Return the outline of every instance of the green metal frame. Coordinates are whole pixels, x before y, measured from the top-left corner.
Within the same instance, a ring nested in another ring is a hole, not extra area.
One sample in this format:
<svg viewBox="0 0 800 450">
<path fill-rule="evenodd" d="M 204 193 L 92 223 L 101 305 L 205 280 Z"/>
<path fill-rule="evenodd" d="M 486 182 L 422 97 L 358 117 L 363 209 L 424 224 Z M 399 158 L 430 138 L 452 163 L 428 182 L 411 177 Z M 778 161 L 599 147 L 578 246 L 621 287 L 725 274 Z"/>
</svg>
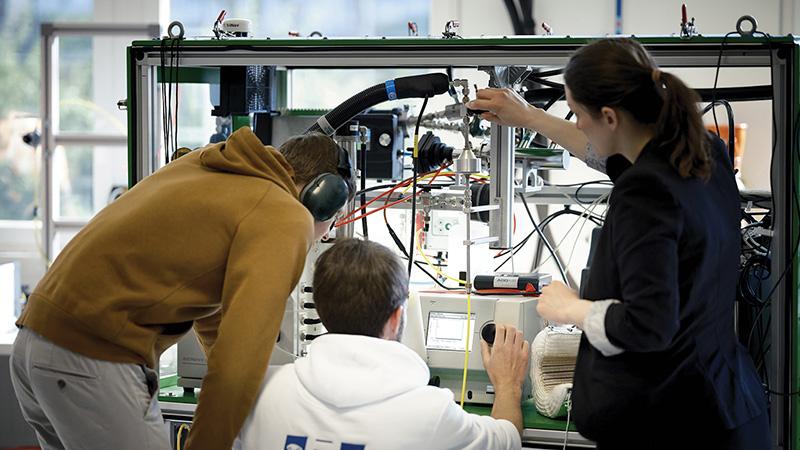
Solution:
<svg viewBox="0 0 800 450">
<path fill-rule="evenodd" d="M 791 255 L 795 262 L 792 279 L 789 287 L 793 301 L 788 306 L 787 316 L 791 318 L 791 350 L 793 374 L 791 380 L 790 393 L 800 393 L 800 265 L 797 252 Z M 790 133 L 797 133 L 794 129 L 800 124 L 800 47 L 796 44 L 793 50 L 794 55 L 793 80 L 794 90 L 792 100 L 795 107 L 795 114 L 792 118 L 792 129 L 786 130 Z M 800 449 L 800 395 L 794 394 L 791 398 L 792 417 L 790 435 L 791 449 Z M 800 199 L 800 140 L 796 134 L 792 138 L 796 140 L 791 151 L 791 167 L 793 171 L 795 196 Z M 800 220 L 793 220 L 792 233 L 792 243 L 796 238 L 800 243 Z M 796 203 L 792 202 L 792 218 L 795 214 L 800 218 L 800 210 L 796 210 Z"/>
<path fill-rule="evenodd" d="M 424 47 L 429 46 L 472 46 L 477 47 L 494 46 L 537 45 L 555 46 L 562 45 L 582 45 L 603 38 L 598 36 L 501 36 L 497 37 L 448 39 L 425 37 L 406 37 L 392 38 L 388 37 L 344 38 L 299 38 L 277 39 L 222 40 L 210 39 L 188 39 L 181 41 L 181 47 L 214 47 L 235 48 L 274 47 L 347 47 L 398 46 Z M 719 35 L 707 36 L 700 35 L 689 38 L 684 38 L 677 36 L 635 36 L 630 36 L 645 45 L 664 44 L 719 44 L 725 39 L 726 43 L 764 43 L 764 37 L 742 37 L 738 36 L 725 38 Z M 161 41 L 156 40 L 136 40 L 131 45 L 135 47 L 160 47 Z M 770 43 L 794 43 L 796 39 L 792 35 L 771 37 Z"/>
<path fill-rule="evenodd" d="M 529 36 L 524 37 L 504 36 L 499 37 L 453 39 L 431 38 L 314 38 L 227 40 L 182 40 L 180 46 L 187 51 L 205 49 L 212 51 L 250 50 L 261 51 L 304 51 L 323 49 L 358 52 L 371 49 L 392 51 L 461 50 L 465 49 L 514 51 L 533 48 L 571 50 L 599 38 L 590 36 L 573 37 Z M 792 117 L 786 117 L 786 139 L 793 144 L 788 150 L 789 164 L 780 164 L 773 174 L 795 180 L 795 186 L 800 183 L 800 159 L 793 156 L 799 153 L 797 138 L 793 132 L 800 122 L 800 45 L 793 35 L 769 38 L 750 37 L 697 36 L 687 39 L 676 36 L 632 36 L 646 46 L 658 47 L 670 46 L 690 52 L 699 48 L 706 52 L 725 42 L 726 49 L 744 48 L 747 44 L 761 44 L 791 55 L 791 82 L 785 87 L 791 91 L 786 93 L 792 104 L 786 106 Z M 789 385 L 792 394 L 800 391 L 800 309 L 797 304 L 800 297 L 800 264 L 796 264 L 787 275 L 785 290 L 790 297 L 783 317 L 773 317 L 773 321 L 786 320 L 787 333 L 791 338 L 785 350 L 789 364 Z M 143 52 L 155 52 L 162 42 L 157 40 L 136 40 L 128 49 L 128 120 L 129 136 L 136 136 L 136 90 L 132 81 L 136 74 L 137 57 Z M 791 415 L 787 424 L 788 432 L 784 434 L 786 445 L 800 450 L 800 396 L 774 395 L 772 402 L 785 402 L 785 408 Z M 179 83 L 213 83 L 219 81 L 219 70 L 215 67 L 181 67 L 177 75 Z M 787 204 L 792 212 L 786 223 L 791 231 L 790 244 L 800 237 L 800 213 L 791 198 L 791 182 L 785 191 L 789 197 Z M 533 408 L 530 404 L 525 411 L 525 425 L 546 429 L 564 429 L 564 422 L 535 417 Z M 134 140 L 129 139 L 130 185 L 136 182 Z M 488 415 L 489 408 L 470 406 L 469 411 Z M 793 246 L 788 251 L 789 258 L 797 259 Z M 175 396 L 161 399 L 175 402 Z M 285 105 L 285 97 L 281 103 Z"/>
</svg>

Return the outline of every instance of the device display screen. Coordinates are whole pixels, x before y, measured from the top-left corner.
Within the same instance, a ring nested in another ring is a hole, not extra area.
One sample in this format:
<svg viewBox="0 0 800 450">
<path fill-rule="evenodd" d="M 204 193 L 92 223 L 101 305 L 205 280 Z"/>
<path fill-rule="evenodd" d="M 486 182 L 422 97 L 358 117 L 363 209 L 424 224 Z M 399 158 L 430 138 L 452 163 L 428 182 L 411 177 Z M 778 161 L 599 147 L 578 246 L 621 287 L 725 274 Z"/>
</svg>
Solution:
<svg viewBox="0 0 800 450">
<path fill-rule="evenodd" d="M 464 351 L 467 346 L 467 313 L 437 312 L 431 311 L 429 316 L 426 338 L 426 345 L 427 349 L 443 350 Z M 472 350 L 472 336 L 475 330 L 476 315 L 471 313 L 470 318 L 469 349 Z"/>
</svg>

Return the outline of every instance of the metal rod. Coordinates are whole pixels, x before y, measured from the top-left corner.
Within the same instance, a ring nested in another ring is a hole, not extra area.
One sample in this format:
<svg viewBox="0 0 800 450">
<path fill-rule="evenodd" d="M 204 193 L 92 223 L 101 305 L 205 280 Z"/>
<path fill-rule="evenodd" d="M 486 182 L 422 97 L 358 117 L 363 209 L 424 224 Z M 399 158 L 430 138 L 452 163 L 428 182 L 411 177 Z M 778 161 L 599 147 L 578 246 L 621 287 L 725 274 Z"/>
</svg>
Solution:
<svg viewBox="0 0 800 450">
<path fill-rule="evenodd" d="M 42 186 L 41 193 L 40 217 L 42 222 L 42 243 L 44 255 L 48 262 L 52 260 L 53 254 L 52 242 L 53 232 L 53 192 L 52 188 L 53 180 L 52 153 L 55 147 L 53 135 L 58 126 L 57 110 L 53 106 L 53 99 L 58 97 L 57 88 L 54 82 L 54 68 L 57 64 L 57 50 L 56 46 L 57 38 L 50 34 L 43 33 L 41 39 L 41 64 L 42 74 L 41 81 L 42 142 L 41 161 L 42 173 L 41 182 Z"/>
<path fill-rule="evenodd" d="M 445 66 L 462 67 L 522 65 L 527 65 L 534 59 L 540 66 L 561 66 L 566 64 L 577 46 L 558 52 L 519 48 L 512 53 L 509 49 L 485 50 L 449 48 L 443 49 L 422 49 L 418 46 L 412 48 L 382 46 L 382 49 L 360 48 L 344 51 L 331 48 L 319 48 L 304 46 L 293 48 L 280 48 L 265 45 L 261 47 L 254 43 L 251 50 L 229 50 L 221 53 L 217 50 L 187 45 L 181 48 L 181 67 L 257 65 L 278 65 L 290 67 L 364 68 L 387 67 L 426 67 L 441 68 Z M 687 55 L 685 51 L 660 49 L 656 46 L 648 47 L 660 67 L 703 67 L 716 66 L 718 54 L 718 44 L 711 44 L 707 50 L 698 50 L 695 54 Z M 768 52 L 757 43 L 751 48 L 723 55 L 721 67 L 761 67 L 769 64 Z M 142 64 L 158 66 L 160 62 L 159 50 L 154 49 L 145 53 Z"/>
<path fill-rule="evenodd" d="M 471 246 L 473 245 L 471 239 L 471 214 L 468 212 L 471 207 L 471 198 L 470 181 L 468 175 L 465 178 L 466 189 L 464 190 L 464 194 L 466 225 L 466 240 L 463 242 L 466 247 L 466 269 L 465 286 L 465 290 L 468 294 L 472 291 L 471 274 Z M 470 317 L 467 317 L 467 323 L 469 324 Z M 467 336 L 468 343 L 470 340 L 470 336 Z"/>
<path fill-rule="evenodd" d="M 490 235 L 499 237 L 495 245 L 489 246 L 494 249 L 505 249 L 511 247 L 513 222 L 514 186 L 514 128 L 496 125 L 491 125 L 490 176 L 491 181 L 489 199 L 490 204 L 497 206 L 498 210 L 490 211 L 489 216 Z"/>
<path fill-rule="evenodd" d="M 470 207 L 468 211 L 468 212 L 473 213 L 488 211 L 498 210 L 500 209 L 500 205 L 486 205 Z"/>
<path fill-rule="evenodd" d="M 488 237 L 479 238 L 473 239 L 468 239 L 463 241 L 463 244 L 467 246 L 474 245 L 480 245 L 482 244 L 496 242 L 499 238 L 495 236 L 490 236 Z"/>
<path fill-rule="evenodd" d="M 102 135 L 98 135 L 78 133 L 70 133 L 68 134 L 57 134 L 53 136 L 54 145 L 74 146 L 78 145 L 99 146 L 127 146 L 127 136 Z"/>
<path fill-rule="evenodd" d="M 53 220 L 53 227 L 56 228 L 79 229 L 82 228 L 88 224 L 88 221 L 57 221 Z"/>
<path fill-rule="evenodd" d="M 42 35 L 112 35 L 123 36 L 127 34 L 136 35 L 144 35 L 155 38 L 159 36 L 161 27 L 157 24 L 106 24 L 94 23 L 90 24 L 84 23 L 43 23 L 41 26 Z"/>
</svg>

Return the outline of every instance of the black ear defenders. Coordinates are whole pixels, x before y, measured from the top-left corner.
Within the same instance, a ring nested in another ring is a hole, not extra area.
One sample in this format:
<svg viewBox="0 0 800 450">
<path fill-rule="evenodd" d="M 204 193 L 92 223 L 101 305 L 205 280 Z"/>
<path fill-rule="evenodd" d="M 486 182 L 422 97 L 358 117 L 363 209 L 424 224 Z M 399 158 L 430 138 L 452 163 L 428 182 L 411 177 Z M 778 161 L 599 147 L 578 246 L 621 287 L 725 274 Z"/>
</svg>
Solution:
<svg viewBox="0 0 800 450">
<path fill-rule="evenodd" d="M 349 189 L 346 180 L 352 179 L 352 169 L 348 152 L 338 145 L 338 156 L 337 174 L 331 173 L 323 173 L 311 180 L 302 190 L 300 194 L 300 201 L 309 211 L 317 222 L 324 222 L 330 220 L 347 202 L 349 198 Z"/>
</svg>

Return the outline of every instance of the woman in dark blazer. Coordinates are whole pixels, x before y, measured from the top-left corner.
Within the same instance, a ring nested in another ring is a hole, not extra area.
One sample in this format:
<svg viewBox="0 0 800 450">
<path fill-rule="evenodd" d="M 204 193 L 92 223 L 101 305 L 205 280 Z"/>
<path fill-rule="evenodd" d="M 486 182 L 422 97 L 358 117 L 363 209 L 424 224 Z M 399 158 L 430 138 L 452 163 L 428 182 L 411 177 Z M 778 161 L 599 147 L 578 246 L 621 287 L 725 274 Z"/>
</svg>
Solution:
<svg viewBox="0 0 800 450">
<path fill-rule="evenodd" d="M 734 303 L 740 252 L 740 219 L 738 190 L 722 142 L 704 131 L 694 92 L 673 75 L 661 71 L 643 47 L 630 39 L 601 39 L 576 51 L 565 70 L 566 98 L 577 122 L 566 122 L 530 105 L 510 90 L 483 89 L 469 107 L 489 111 L 482 116 L 497 123 L 534 129 L 554 140 L 593 167 L 607 172 L 614 184 L 606 220 L 598 241 L 583 299 L 559 281 L 543 289 L 537 308 L 542 317 L 554 322 L 579 324 L 584 332 L 576 365 L 572 395 L 572 414 L 579 432 L 605 449 L 642 448 L 676 448 L 767 449 L 771 447 L 765 394 L 749 356 L 738 342 L 734 331 Z"/>
</svg>

